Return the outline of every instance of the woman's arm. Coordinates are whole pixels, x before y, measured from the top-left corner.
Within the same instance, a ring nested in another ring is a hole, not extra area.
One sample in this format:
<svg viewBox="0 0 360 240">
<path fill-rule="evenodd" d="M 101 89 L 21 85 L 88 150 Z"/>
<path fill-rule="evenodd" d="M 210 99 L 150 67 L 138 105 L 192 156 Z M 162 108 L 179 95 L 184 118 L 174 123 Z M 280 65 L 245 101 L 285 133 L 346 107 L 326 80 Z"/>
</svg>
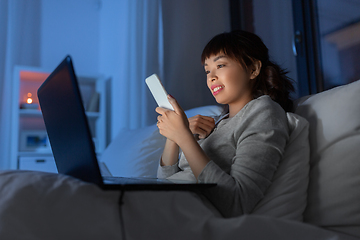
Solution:
<svg viewBox="0 0 360 240">
<path fill-rule="evenodd" d="M 179 146 L 171 140 L 167 139 L 165 145 L 162 156 L 161 156 L 160 160 L 160 164 L 158 168 L 157 175 L 158 178 L 166 178 L 171 176 L 180 171 L 180 169 L 177 164 L 179 156 Z"/>
<path fill-rule="evenodd" d="M 282 157 L 289 135 L 286 114 L 281 107 L 274 103 L 267 97 L 261 97 L 250 102 L 246 109 L 232 119 L 224 126 L 220 125 L 201 146 L 212 160 L 204 169 L 198 177 L 198 182 L 216 182 L 218 187 L 209 189 L 205 193 L 211 201 L 225 217 L 232 217 L 251 212 L 255 206 L 263 197 L 265 193 L 272 181 L 273 176 Z"/>
<path fill-rule="evenodd" d="M 192 134 L 184 134 L 183 138 L 178 143 L 184 154 L 187 160 L 196 179 L 198 179 L 198 177 L 202 171 L 209 162 L 210 161 L 209 159 Z"/>
<path fill-rule="evenodd" d="M 215 126 L 215 122 L 213 118 L 207 116 L 198 115 L 191 117 L 188 119 L 189 123 L 189 127 L 192 133 L 192 134 L 197 135 L 199 139 L 201 139 L 205 138 L 211 133 Z M 161 166 L 169 166 L 173 165 L 178 162 L 179 148 L 179 147 L 176 143 L 171 140 L 167 139 L 165 145 L 164 149 L 160 163 Z"/>
<path fill-rule="evenodd" d="M 164 150 L 164 152 L 161 163 L 165 165 L 171 164 L 175 164 L 174 156 L 176 151 L 175 144 L 181 148 L 196 178 L 197 178 L 209 161 L 209 160 L 205 153 L 201 148 L 195 139 L 189 127 L 189 122 L 184 112 L 178 104 L 176 100 L 168 95 L 169 102 L 170 102 L 174 108 L 174 111 L 169 110 L 162 108 L 156 108 L 156 110 L 160 115 L 158 118 L 158 124 L 159 132 L 168 139 L 167 142 L 168 146 Z"/>
<path fill-rule="evenodd" d="M 161 157 L 160 164 L 160 166 L 171 166 L 178 162 L 179 151 L 179 147 L 176 143 L 171 140 L 167 139 L 165 145 L 163 153 Z"/>
</svg>

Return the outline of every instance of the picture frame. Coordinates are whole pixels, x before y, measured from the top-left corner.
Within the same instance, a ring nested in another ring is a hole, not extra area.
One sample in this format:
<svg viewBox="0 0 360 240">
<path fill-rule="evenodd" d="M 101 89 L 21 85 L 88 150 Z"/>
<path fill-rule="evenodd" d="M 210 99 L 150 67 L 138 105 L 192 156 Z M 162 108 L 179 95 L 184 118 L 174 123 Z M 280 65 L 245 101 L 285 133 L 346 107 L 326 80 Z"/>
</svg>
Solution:
<svg viewBox="0 0 360 240">
<path fill-rule="evenodd" d="M 49 139 L 45 130 L 22 130 L 20 134 L 20 139 L 19 143 L 20 143 L 19 149 L 20 151 L 31 152 L 51 152 L 51 148 L 50 144 Z"/>
</svg>

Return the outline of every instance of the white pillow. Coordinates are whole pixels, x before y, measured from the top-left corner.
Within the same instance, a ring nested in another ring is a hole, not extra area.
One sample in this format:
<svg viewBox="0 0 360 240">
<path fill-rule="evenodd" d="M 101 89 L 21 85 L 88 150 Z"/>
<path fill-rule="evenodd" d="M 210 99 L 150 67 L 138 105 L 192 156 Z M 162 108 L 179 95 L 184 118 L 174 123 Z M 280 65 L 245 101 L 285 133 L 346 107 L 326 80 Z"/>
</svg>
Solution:
<svg viewBox="0 0 360 240">
<path fill-rule="evenodd" d="M 206 116 L 210 116 L 212 117 L 217 116 L 221 114 L 224 108 L 220 106 L 216 105 L 211 105 L 207 106 L 204 106 L 190 109 L 185 111 L 185 115 L 186 114 L 188 118 L 192 117 L 198 114 L 201 115 Z"/>
<path fill-rule="evenodd" d="M 149 177 L 153 178 L 156 177 L 157 168 L 159 163 L 160 157 L 162 153 L 165 142 L 165 138 L 159 134 L 158 129 L 156 125 L 152 125 L 144 128 L 133 130 L 126 130 L 128 129 L 121 130 L 117 136 L 101 155 L 101 161 L 106 164 L 106 165 L 112 176 L 131 177 Z"/>
<path fill-rule="evenodd" d="M 303 215 L 307 202 L 307 191 L 309 176 L 309 157 L 310 153 L 308 136 L 309 126 L 307 120 L 295 114 L 287 113 L 288 123 L 290 134 L 290 138 L 285 149 L 284 155 L 282 160 L 279 164 L 278 168 L 274 175 L 273 182 L 267 191 L 264 198 L 258 203 L 253 212 L 253 214 L 257 214 L 271 216 L 277 218 L 281 218 L 302 221 L 303 219 Z"/>
<path fill-rule="evenodd" d="M 161 135 L 160 135 L 157 127 L 155 124 L 144 128 L 133 130 L 124 129 L 120 132 L 103 153 L 100 160 L 105 163 L 110 172 L 113 176 L 132 177 L 156 177 L 158 167 L 161 154 L 162 154 L 165 142 L 165 138 Z M 195 108 L 185 111 L 188 118 L 198 114 L 206 116 L 215 116 L 221 114 L 223 108 L 216 105 L 209 106 L 206 106 Z"/>
<path fill-rule="evenodd" d="M 308 205 L 304 215 L 304 220 L 309 223 L 346 233 L 355 236 L 360 237 L 360 127 L 360 80 L 353 83 L 326 91 L 312 96 L 300 104 L 297 108 L 296 113 L 306 118 L 310 122 L 309 135 L 311 156 L 310 161 L 311 166 L 308 196 Z"/>
</svg>

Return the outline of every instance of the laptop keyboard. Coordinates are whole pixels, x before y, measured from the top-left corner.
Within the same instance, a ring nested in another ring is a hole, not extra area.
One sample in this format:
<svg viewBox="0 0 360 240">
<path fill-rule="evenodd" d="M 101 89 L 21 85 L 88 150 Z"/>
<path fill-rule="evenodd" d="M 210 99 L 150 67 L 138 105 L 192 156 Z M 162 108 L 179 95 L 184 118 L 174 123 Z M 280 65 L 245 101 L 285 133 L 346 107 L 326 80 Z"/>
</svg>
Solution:
<svg viewBox="0 0 360 240">
<path fill-rule="evenodd" d="M 135 177 L 129 178 L 125 177 L 121 177 L 105 176 L 107 177 L 103 177 L 105 183 L 109 183 L 130 184 L 157 184 L 162 183 L 160 184 L 167 183 L 172 183 L 172 182 L 166 179 L 149 178 Z"/>
</svg>

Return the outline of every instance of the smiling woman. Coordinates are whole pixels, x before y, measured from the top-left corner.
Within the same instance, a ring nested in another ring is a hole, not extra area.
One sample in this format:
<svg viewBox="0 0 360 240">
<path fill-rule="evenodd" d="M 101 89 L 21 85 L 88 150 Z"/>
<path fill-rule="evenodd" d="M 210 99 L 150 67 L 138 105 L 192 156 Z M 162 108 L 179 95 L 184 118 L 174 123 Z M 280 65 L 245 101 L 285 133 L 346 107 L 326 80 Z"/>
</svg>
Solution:
<svg viewBox="0 0 360 240">
<path fill-rule="evenodd" d="M 291 81 L 280 67 L 269 60 L 268 50 L 259 37 L 252 33 L 241 31 L 235 31 L 215 36 L 205 47 L 201 56 L 207 76 L 207 84 L 209 89 L 217 102 L 228 107 L 226 111 L 212 121 L 201 116 L 191 118 L 187 121 L 186 116 L 176 100 L 169 95 L 169 100 L 176 111 L 172 111 L 158 107 L 156 111 L 160 114 L 158 127 L 161 134 L 167 138 L 166 143 L 158 171 L 158 178 L 181 179 L 189 179 L 200 182 L 216 182 L 217 186 L 204 192 L 205 195 L 216 208 L 226 217 L 231 217 L 250 213 L 258 202 L 262 199 L 271 182 L 278 165 L 283 156 L 285 147 L 289 137 L 289 131 L 286 112 L 291 109 L 292 103 L 288 93 L 293 90 Z M 200 135 L 202 139 L 198 141 L 193 135 Z M 180 149 L 183 151 L 178 159 Z"/>
<path fill-rule="evenodd" d="M 257 61 L 248 69 L 243 67 L 239 62 L 221 53 L 216 54 L 218 55 L 212 55 L 204 61 L 205 71 L 207 75 L 207 84 L 217 102 L 221 104 L 227 104 L 229 107 L 229 117 L 232 117 L 245 106 L 248 102 L 252 100 L 252 90 L 251 92 L 252 85 L 251 80 L 255 78 L 259 73 L 261 66 L 261 62 Z"/>
<path fill-rule="evenodd" d="M 289 96 L 290 92 L 294 91 L 292 80 L 286 76 L 287 72 L 269 59 L 269 50 L 257 35 L 243 31 L 235 31 L 228 33 L 220 34 L 214 37 L 206 46 L 202 54 L 201 59 L 206 71 L 208 62 L 213 56 L 213 62 L 226 58 L 231 59 L 227 61 L 234 61 L 250 74 L 250 79 L 253 79 L 251 86 L 252 90 L 252 98 L 256 98 L 262 95 L 269 95 L 273 100 L 277 102 L 283 107 L 285 111 L 291 111 L 292 107 L 292 102 Z M 220 61 L 219 66 L 223 67 Z"/>
</svg>

